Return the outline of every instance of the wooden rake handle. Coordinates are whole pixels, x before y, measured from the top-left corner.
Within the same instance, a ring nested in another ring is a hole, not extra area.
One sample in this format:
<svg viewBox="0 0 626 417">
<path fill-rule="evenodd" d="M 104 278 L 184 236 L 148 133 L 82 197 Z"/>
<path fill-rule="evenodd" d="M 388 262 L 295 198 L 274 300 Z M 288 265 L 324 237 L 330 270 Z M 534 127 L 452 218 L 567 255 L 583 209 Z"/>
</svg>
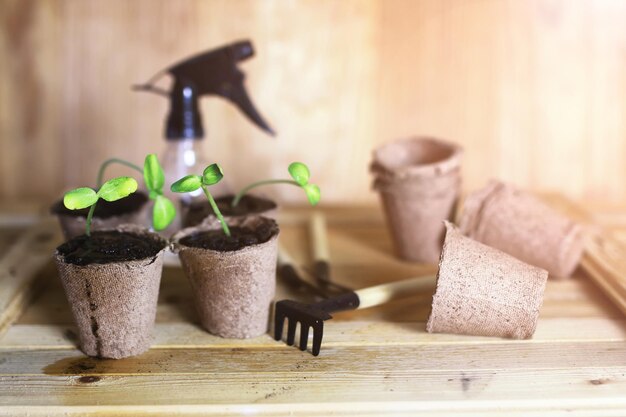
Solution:
<svg viewBox="0 0 626 417">
<path fill-rule="evenodd" d="M 375 286 L 357 290 L 353 292 L 359 297 L 359 304 L 357 309 L 363 309 L 383 304 L 389 301 L 406 297 L 427 291 L 431 292 L 435 290 L 436 284 L 436 277 L 433 275 L 428 275 Z"/>
<path fill-rule="evenodd" d="M 326 221 L 324 216 L 321 212 L 317 211 L 309 217 L 309 229 L 311 244 L 312 255 L 314 263 L 313 266 L 313 274 L 318 280 L 329 282 L 330 280 L 330 253 L 328 243 Z"/>
</svg>

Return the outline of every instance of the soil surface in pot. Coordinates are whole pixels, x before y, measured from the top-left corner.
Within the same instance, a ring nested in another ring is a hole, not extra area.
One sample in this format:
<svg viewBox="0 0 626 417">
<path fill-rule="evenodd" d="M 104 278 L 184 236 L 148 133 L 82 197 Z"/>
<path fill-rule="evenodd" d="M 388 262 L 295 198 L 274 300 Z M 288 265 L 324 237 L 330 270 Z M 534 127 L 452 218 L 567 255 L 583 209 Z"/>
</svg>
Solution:
<svg viewBox="0 0 626 417">
<path fill-rule="evenodd" d="M 140 210 L 147 201 L 149 196 L 142 192 L 136 192 L 125 198 L 112 202 L 108 202 L 102 199 L 97 202 L 94 217 L 100 218 L 102 219 L 134 212 Z M 70 210 L 65 207 L 61 199 L 53 204 L 50 210 L 51 213 L 57 215 L 66 215 L 80 217 L 86 217 L 88 213 L 89 209 Z"/>
<path fill-rule="evenodd" d="M 76 265 L 102 264 L 129 261 L 155 257 L 166 245 L 165 241 L 155 237 L 127 232 L 111 231 L 97 231 L 92 233 L 90 237 L 82 235 L 72 239 L 58 247 L 57 251 L 64 256 L 66 262 Z"/>
<path fill-rule="evenodd" d="M 237 227 L 236 226 L 230 227 L 231 237 L 225 235 L 222 229 L 200 232 L 192 234 L 181 239 L 180 244 L 190 247 L 194 247 L 213 250 L 222 252 L 235 251 L 245 247 L 267 242 L 276 233 L 276 227 L 270 223 L 260 225 L 254 229 Z"/>
<path fill-rule="evenodd" d="M 231 204 L 235 195 L 226 195 L 216 199 L 216 204 L 224 216 L 240 216 L 260 213 L 274 209 L 278 206 L 271 200 L 251 195 L 245 195 L 234 208 Z M 183 227 L 190 227 L 201 223 L 203 219 L 213 213 L 208 201 L 199 201 L 186 204 L 187 213 L 183 222 Z"/>
</svg>

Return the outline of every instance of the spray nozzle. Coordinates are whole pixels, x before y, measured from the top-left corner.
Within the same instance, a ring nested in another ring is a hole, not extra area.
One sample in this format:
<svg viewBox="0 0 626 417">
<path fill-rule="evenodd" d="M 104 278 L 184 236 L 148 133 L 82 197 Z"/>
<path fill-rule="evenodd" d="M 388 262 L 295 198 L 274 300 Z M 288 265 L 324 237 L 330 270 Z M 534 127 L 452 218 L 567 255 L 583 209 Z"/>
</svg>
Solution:
<svg viewBox="0 0 626 417">
<path fill-rule="evenodd" d="M 198 97 L 205 95 L 217 95 L 229 100 L 234 104 L 254 123 L 269 134 L 274 136 L 274 132 L 258 112 L 249 97 L 244 87 L 245 74 L 237 68 L 237 63 L 253 56 L 254 52 L 251 42 L 246 40 L 237 42 L 193 56 L 159 72 L 150 80 L 146 84 L 134 86 L 135 90 L 151 92 L 170 97 L 170 111 L 166 124 L 166 135 L 167 139 L 190 138 L 200 138 L 204 136 L 204 132 L 198 108 Z M 154 82 L 168 72 L 175 80 L 171 91 L 164 90 L 155 86 Z"/>
</svg>

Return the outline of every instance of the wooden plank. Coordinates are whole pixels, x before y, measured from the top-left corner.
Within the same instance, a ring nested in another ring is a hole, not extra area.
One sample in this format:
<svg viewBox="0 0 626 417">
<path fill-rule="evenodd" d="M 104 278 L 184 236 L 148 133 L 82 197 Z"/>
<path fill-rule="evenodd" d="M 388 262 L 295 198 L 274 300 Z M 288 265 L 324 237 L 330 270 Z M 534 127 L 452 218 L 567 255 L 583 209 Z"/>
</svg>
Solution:
<svg viewBox="0 0 626 417">
<path fill-rule="evenodd" d="M 19 316 L 37 289 L 33 284 L 43 266 L 50 262 L 51 255 L 60 241 L 58 226 L 50 219 L 42 221 L 31 228 L 19 238 L 0 260 L 0 337 Z"/>
<path fill-rule="evenodd" d="M 611 409 L 625 411 L 626 399 L 623 394 L 626 387 L 622 368 L 608 368 L 588 367 L 576 369 L 521 369 L 504 372 L 492 370 L 427 370 L 419 372 L 345 373 L 333 375 L 321 372 L 300 372 L 293 365 L 270 382 L 235 372 L 225 373 L 201 373 L 190 375 L 135 375 L 18 376 L 12 379 L 25 388 L 24 395 L 9 402 L 0 388 L 0 404 L 4 407 L 27 406 L 35 412 L 38 406 L 49 406 L 61 413 L 71 412 L 73 407 L 88 406 L 102 414 L 113 413 L 131 406 L 149 407 L 139 411 L 172 410 L 173 405 L 181 408 L 178 412 L 183 413 L 194 405 L 208 414 L 219 413 L 218 406 L 244 410 L 250 413 L 271 411 L 284 412 L 285 408 L 273 408 L 282 404 L 289 405 L 293 415 L 308 415 L 337 408 L 345 413 L 352 409 L 348 415 L 383 414 L 392 415 L 394 410 L 405 412 L 417 410 L 446 412 L 450 415 L 486 410 L 499 411 L 501 415 L 507 415 L 508 411 L 572 411 L 572 407 L 584 410 L 594 409 L 598 416 Z M 8 378 L 0 376 L 0 387 Z M 129 388 L 135 395 L 127 395 Z"/>
<path fill-rule="evenodd" d="M 360 403 L 347 402 L 330 404 L 318 403 L 272 404 L 255 403 L 251 404 L 219 405 L 204 404 L 200 405 L 189 405 L 185 404 L 172 406 L 147 404 L 138 406 L 121 405 L 111 406 L 9 406 L 0 411 L 0 415 L 15 416 L 47 416 L 52 415 L 75 416 L 99 416 L 104 415 L 127 416 L 163 416 L 168 417 L 174 415 L 207 416 L 238 416 L 250 414 L 261 416 L 305 416 L 315 417 L 338 416 L 376 416 L 384 414 L 398 416 L 473 416 L 478 415 L 490 417 L 496 416 L 517 417 L 544 417 L 547 409 L 553 416 L 584 417 L 592 417 L 605 416 L 620 417 L 624 415 L 624 406 L 622 400 L 602 398 L 587 400 L 569 398 L 552 400 L 548 399 L 518 401 L 498 400 L 494 401 L 466 400 L 440 402 L 428 400 L 409 402 L 410 401 L 378 402 L 371 401 Z"/>
<path fill-rule="evenodd" d="M 288 378 L 290 373 L 296 372 L 301 375 L 312 373 L 324 374 L 330 379 L 343 374 L 352 375 L 365 374 L 382 375 L 386 373 L 411 375 L 429 371 L 485 370 L 507 372 L 514 370 L 612 368 L 626 373 L 626 344 L 622 342 L 566 342 L 547 343 L 450 344 L 445 347 L 435 344 L 425 344 L 418 347 L 405 345 L 394 347 L 391 351 L 384 346 L 349 346 L 329 347 L 323 350 L 318 358 L 292 347 L 277 349 L 231 347 L 211 349 L 155 349 L 138 356 L 121 360 L 105 360 L 87 357 L 72 349 L 58 349 L 31 351 L 11 350 L 2 352 L 0 375 L 69 375 L 80 374 L 132 375 L 164 374 L 177 375 L 197 374 L 228 375 L 240 373 L 245 377 L 254 379 L 256 375 L 270 380 Z"/>
<path fill-rule="evenodd" d="M 370 346 L 405 346 L 467 344 L 508 344 L 512 347 L 525 344 L 536 343 L 575 341 L 626 341 L 626 320 L 613 320 L 601 318 L 557 318 L 540 320 L 533 339 L 519 340 L 445 334 L 432 334 L 425 331 L 425 322 L 398 322 L 346 321 L 336 320 L 327 322 L 324 329 L 323 347 Z M 285 349 L 283 342 L 276 342 L 268 335 L 250 339 L 237 340 L 225 339 L 211 335 L 193 323 L 157 323 L 154 333 L 155 337 L 152 349 L 239 348 Z M 73 324 L 61 325 L 29 325 L 21 324 L 12 326 L 0 341 L 0 351 L 16 350 L 70 349 L 76 346 L 76 330 Z"/>
<path fill-rule="evenodd" d="M 146 0 L 31 1 L 0 1 L 0 61 L 8 63 L 0 75 L 0 148 L 0 197 L 53 199 L 65 188 L 94 178 L 96 167 L 105 157 L 124 156 L 139 163 L 146 152 L 159 149 L 167 103 L 162 98 L 130 92 L 129 87 L 182 57 L 245 36 L 254 40 L 257 56 L 244 64 L 250 96 L 279 133 L 279 140 L 271 142 L 232 107 L 215 99 L 202 102 L 212 159 L 220 162 L 236 187 L 257 179 L 281 175 L 289 162 L 305 157 L 328 202 L 375 202 L 366 172 L 371 148 L 391 139 L 412 134 L 428 134 L 450 138 L 466 146 L 463 171 L 466 189 L 476 189 L 491 177 L 504 178 L 533 189 L 557 189 L 579 199 L 625 202 L 626 190 L 622 180 L 626 173 L 626 124 L 624 120 L 626 72 L 621 58 L 625 39 L 626 3 L 619 1 L 512 1 L 488 0 L 463 2 L 432 0 L 332 0 L 279 2 L 246 0 L 233 2 Z M 285 201 L 302 202 L 302 193 L 290 187 L 276 187 L 267 191 Z M 29 188 L 12 178 L 28 178 Z"/>
<path fill-rule="evenodd" d="M 590 317 L 623 318 L 621 313 L 584 274 L 580 273 L 570 280 L 548 282 L 543 305 L 540 312 L 541 318 L 578 317 Z M 431 272 L 432 267 L 400 263 L 388 263 L 377 266 L 355 266 L 356 258 L 351 265 L 345 257 L 352 256 L 352 251 L 335 250 L 333 254 L 333 261 L 337 260 L 341 265 L 333 265 L 333 274 L 336 281 L 354 288 L 359 288 Z M 157 310 L 157 323 L 197 322 L 189 283 L 180 269 L 166 267 L 164 271 Z M 37 299 L 21 316 L 18 323 L 23 324 L 63 324 L 72 322 L 72 317 L 63 290 L 54 270 L 50 270 L 46 286 Z M 352 312 L 342 313 L 336 316 L 337 320 L 414 322 L 415 321 L 426 321 L 430 311 L 430 293 L 391 302 L 383 306 Z M 304 300 L 305 294 L 291 292 L 281 285 L 279 280 L 277 299 L 292 298 Z M 331 250 L 336 247 L 331 242 Z"/>
</svg>

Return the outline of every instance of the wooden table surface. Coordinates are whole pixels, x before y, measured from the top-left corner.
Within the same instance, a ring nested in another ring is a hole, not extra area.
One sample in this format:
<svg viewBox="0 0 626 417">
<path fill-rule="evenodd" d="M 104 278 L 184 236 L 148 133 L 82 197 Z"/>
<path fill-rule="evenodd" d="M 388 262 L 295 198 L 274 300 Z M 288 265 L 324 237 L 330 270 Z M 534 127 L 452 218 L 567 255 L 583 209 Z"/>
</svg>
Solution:
<svg viewBox="0 0 626 417">
<path fill-rule="evenodd" d="M 626 415 L 626 320 L 580 269 L 572 279 L 548 282 L 537 331 L 530 341 L 425 333 L 432 294 L 426 293 L 362 311 L 341 313 L 326 324 L 321 356 L 317 357 L 273 340 L 269 335 L 247 340 L 227 340 L 210 335 L 198 327 L 189 285 L 179 267 L 169 267 L 164 270 L 158 307 L 154 346 L 146 354 L 122 360 L 99 360 L 86 357 L 76 348 L 76 330 L 56 272 L 49 261 L 49 250 L 59 238 L 56 224 L 45 221 L 37 230 L 56 235 L 40 245 L 46 252 L 41 259 L 20 258 L 16 265 L 8 269 L 6 259 L 20 230 L 3 228 L 0 234 L 0 308 L 18 317 L 0 336 L 0 415 L 227 415 L 231 414 L 324 416 L 333 415 L 427 414 L 432 415 Z M 356 288 L 402 279 L 435 271 L 435 267 L 401 262 L 393 257 L 390 240 L 377 208 L 327 209 L 333 276 L 338 282 Z M 300 221 L 307 210 L 285 211 L 280 236 L 298 261 L 306 265 L 310 260 L 306 225 Z M 21 277 L 31 261 L 41 272 L 25 282 L 37 292 L 37 297 L 15 301 L 16 286 L 7 287 L 9 273 Z M 279 281 L 279 297 L 307 298 L 306 294 L 288 292 Z"/>
</svg>

